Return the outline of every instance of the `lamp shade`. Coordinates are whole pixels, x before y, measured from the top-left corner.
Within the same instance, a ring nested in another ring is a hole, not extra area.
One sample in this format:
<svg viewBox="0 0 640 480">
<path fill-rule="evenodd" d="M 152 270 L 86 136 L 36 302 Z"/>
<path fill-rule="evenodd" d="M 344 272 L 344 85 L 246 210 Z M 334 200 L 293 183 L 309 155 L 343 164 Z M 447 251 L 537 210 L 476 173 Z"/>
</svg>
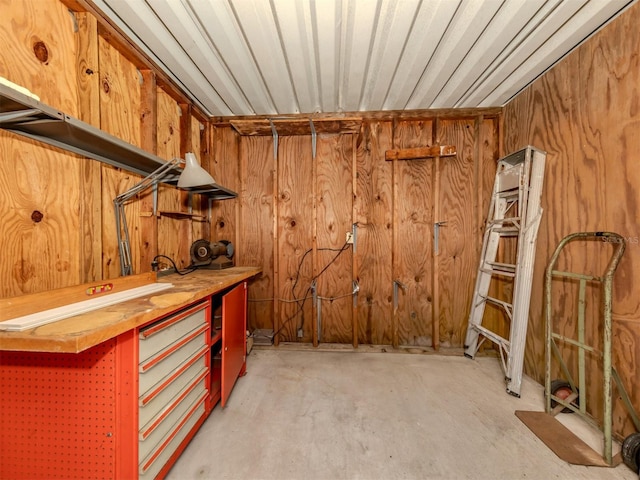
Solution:
<svg viewBox="0 0 640 480">
<path fill-rule="evenodd" d="M 215 181 L 211 175 L 205 170 L 201 166 L 193 153 L 189 152 L 185 154 L 185 166 L 178 180 L 177 186 L 180 188 L 185 188 L 196 187 L 206 185 L 215 184 Z"/>
</svg>

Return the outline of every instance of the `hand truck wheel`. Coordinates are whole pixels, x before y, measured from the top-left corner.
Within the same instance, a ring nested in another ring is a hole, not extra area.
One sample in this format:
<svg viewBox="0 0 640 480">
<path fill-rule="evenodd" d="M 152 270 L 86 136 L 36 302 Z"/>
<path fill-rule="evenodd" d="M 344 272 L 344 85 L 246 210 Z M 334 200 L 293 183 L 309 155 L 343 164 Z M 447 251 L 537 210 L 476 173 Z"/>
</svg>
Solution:
<svg viewBox="0 0 640 480">
<path fill-rule="evenodd" d="M 551 394 L 563 400 L 569 397 L 573 392 L 571 386 L 569 382 L 561 379 L 556 379 L 551 382 Z M 562 413 L 573 413 L 573 410 L 567 407 L 562 410 Z M 579 406 L 579 396 L 572 403 L 575 407 Z M 552 409 L 556 407 L 558 403 L 552 399 L 551 402 L 551 407 Z"/>
</svg>

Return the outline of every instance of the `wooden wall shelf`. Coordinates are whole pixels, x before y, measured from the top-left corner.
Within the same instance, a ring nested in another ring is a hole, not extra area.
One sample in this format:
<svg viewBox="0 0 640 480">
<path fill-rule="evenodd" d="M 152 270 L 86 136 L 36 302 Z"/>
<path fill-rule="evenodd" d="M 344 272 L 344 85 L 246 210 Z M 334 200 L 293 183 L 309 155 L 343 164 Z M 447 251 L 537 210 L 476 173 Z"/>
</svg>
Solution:
<svg viewBox="0 0 640 480">
<path fill-rule="evenodd" d="M 205 221 L 207 217 L 203 215 L 177 211 L 158 211 L 158 216 L 164 216 L 172 218 L 179 218 L 177 219 L 185 218 L 189 218 L 195 220 Z"/>
</svg>

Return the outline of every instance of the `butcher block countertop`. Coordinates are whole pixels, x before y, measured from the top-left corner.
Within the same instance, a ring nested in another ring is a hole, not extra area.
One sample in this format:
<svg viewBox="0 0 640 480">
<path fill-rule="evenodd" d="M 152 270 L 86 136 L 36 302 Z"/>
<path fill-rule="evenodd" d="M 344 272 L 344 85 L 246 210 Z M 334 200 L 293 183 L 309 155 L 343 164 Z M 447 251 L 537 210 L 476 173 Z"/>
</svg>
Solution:
<svg viewBox="0 0 640 480">
<path fill-rule="evenodd" d="M 186 275 L 170 274 L 156 279 L 154 274 L 144 274 L 145 282 L 172 283 L 173 287 L 151 294 L 119 303 L 22 331 L 0 331 L 0 350 L 63 353 L 78 353 L 197 301 L 220 292 L 232 286 L 259 274 L 262 270 L 257 267 L 232 267 L 221 270 L 197 270 Z M 12 318 L 7 316 L 10 311 L 19 311 L 21 316 L 33 311 L 22 311 L 30 305 L 43 305 L 47 308 L 60 307 L 60 298 L 75 287 L 68 287 L 64 289 L 0 300 L 0 321 Z M 115 279 L 112 284 L 118 286 L 126 279 Z M 86 290 L 87 285 L 76 287 Z M 107 285 L 109 280 L 102 282 Z"/>
</svg>

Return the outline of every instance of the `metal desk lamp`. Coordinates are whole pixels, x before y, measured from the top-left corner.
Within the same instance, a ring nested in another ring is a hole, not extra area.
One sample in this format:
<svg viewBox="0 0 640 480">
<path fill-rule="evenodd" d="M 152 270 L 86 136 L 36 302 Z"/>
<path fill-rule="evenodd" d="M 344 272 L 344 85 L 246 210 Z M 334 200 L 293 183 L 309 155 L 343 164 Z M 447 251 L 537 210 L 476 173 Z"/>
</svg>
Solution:
<svg viewBox="0 0 640 480">
<path fill-rule="evenodd" d="M 215 184 L 213 177 L 201 166 L 193 153 L 189 152 L 185 154 L 185 160 L 174 158 L 162 165 L 128 190 L 120 194 L 113 200 L 116 219 L 116 230 L 120 259 L 121 275 L 125 276 L 133 274 L 133 269 L 131 259 L 130 239 L 124 206 L 127 201 L 150 187 L 154 187 L 153 208 L 155 216 L 157 208 L 157 183 L 176 175 L 176 167 L 181 164 L 186 164 L 178 179 L 177 186 L 185 189 L 207 185 Z"/>
</svg>

